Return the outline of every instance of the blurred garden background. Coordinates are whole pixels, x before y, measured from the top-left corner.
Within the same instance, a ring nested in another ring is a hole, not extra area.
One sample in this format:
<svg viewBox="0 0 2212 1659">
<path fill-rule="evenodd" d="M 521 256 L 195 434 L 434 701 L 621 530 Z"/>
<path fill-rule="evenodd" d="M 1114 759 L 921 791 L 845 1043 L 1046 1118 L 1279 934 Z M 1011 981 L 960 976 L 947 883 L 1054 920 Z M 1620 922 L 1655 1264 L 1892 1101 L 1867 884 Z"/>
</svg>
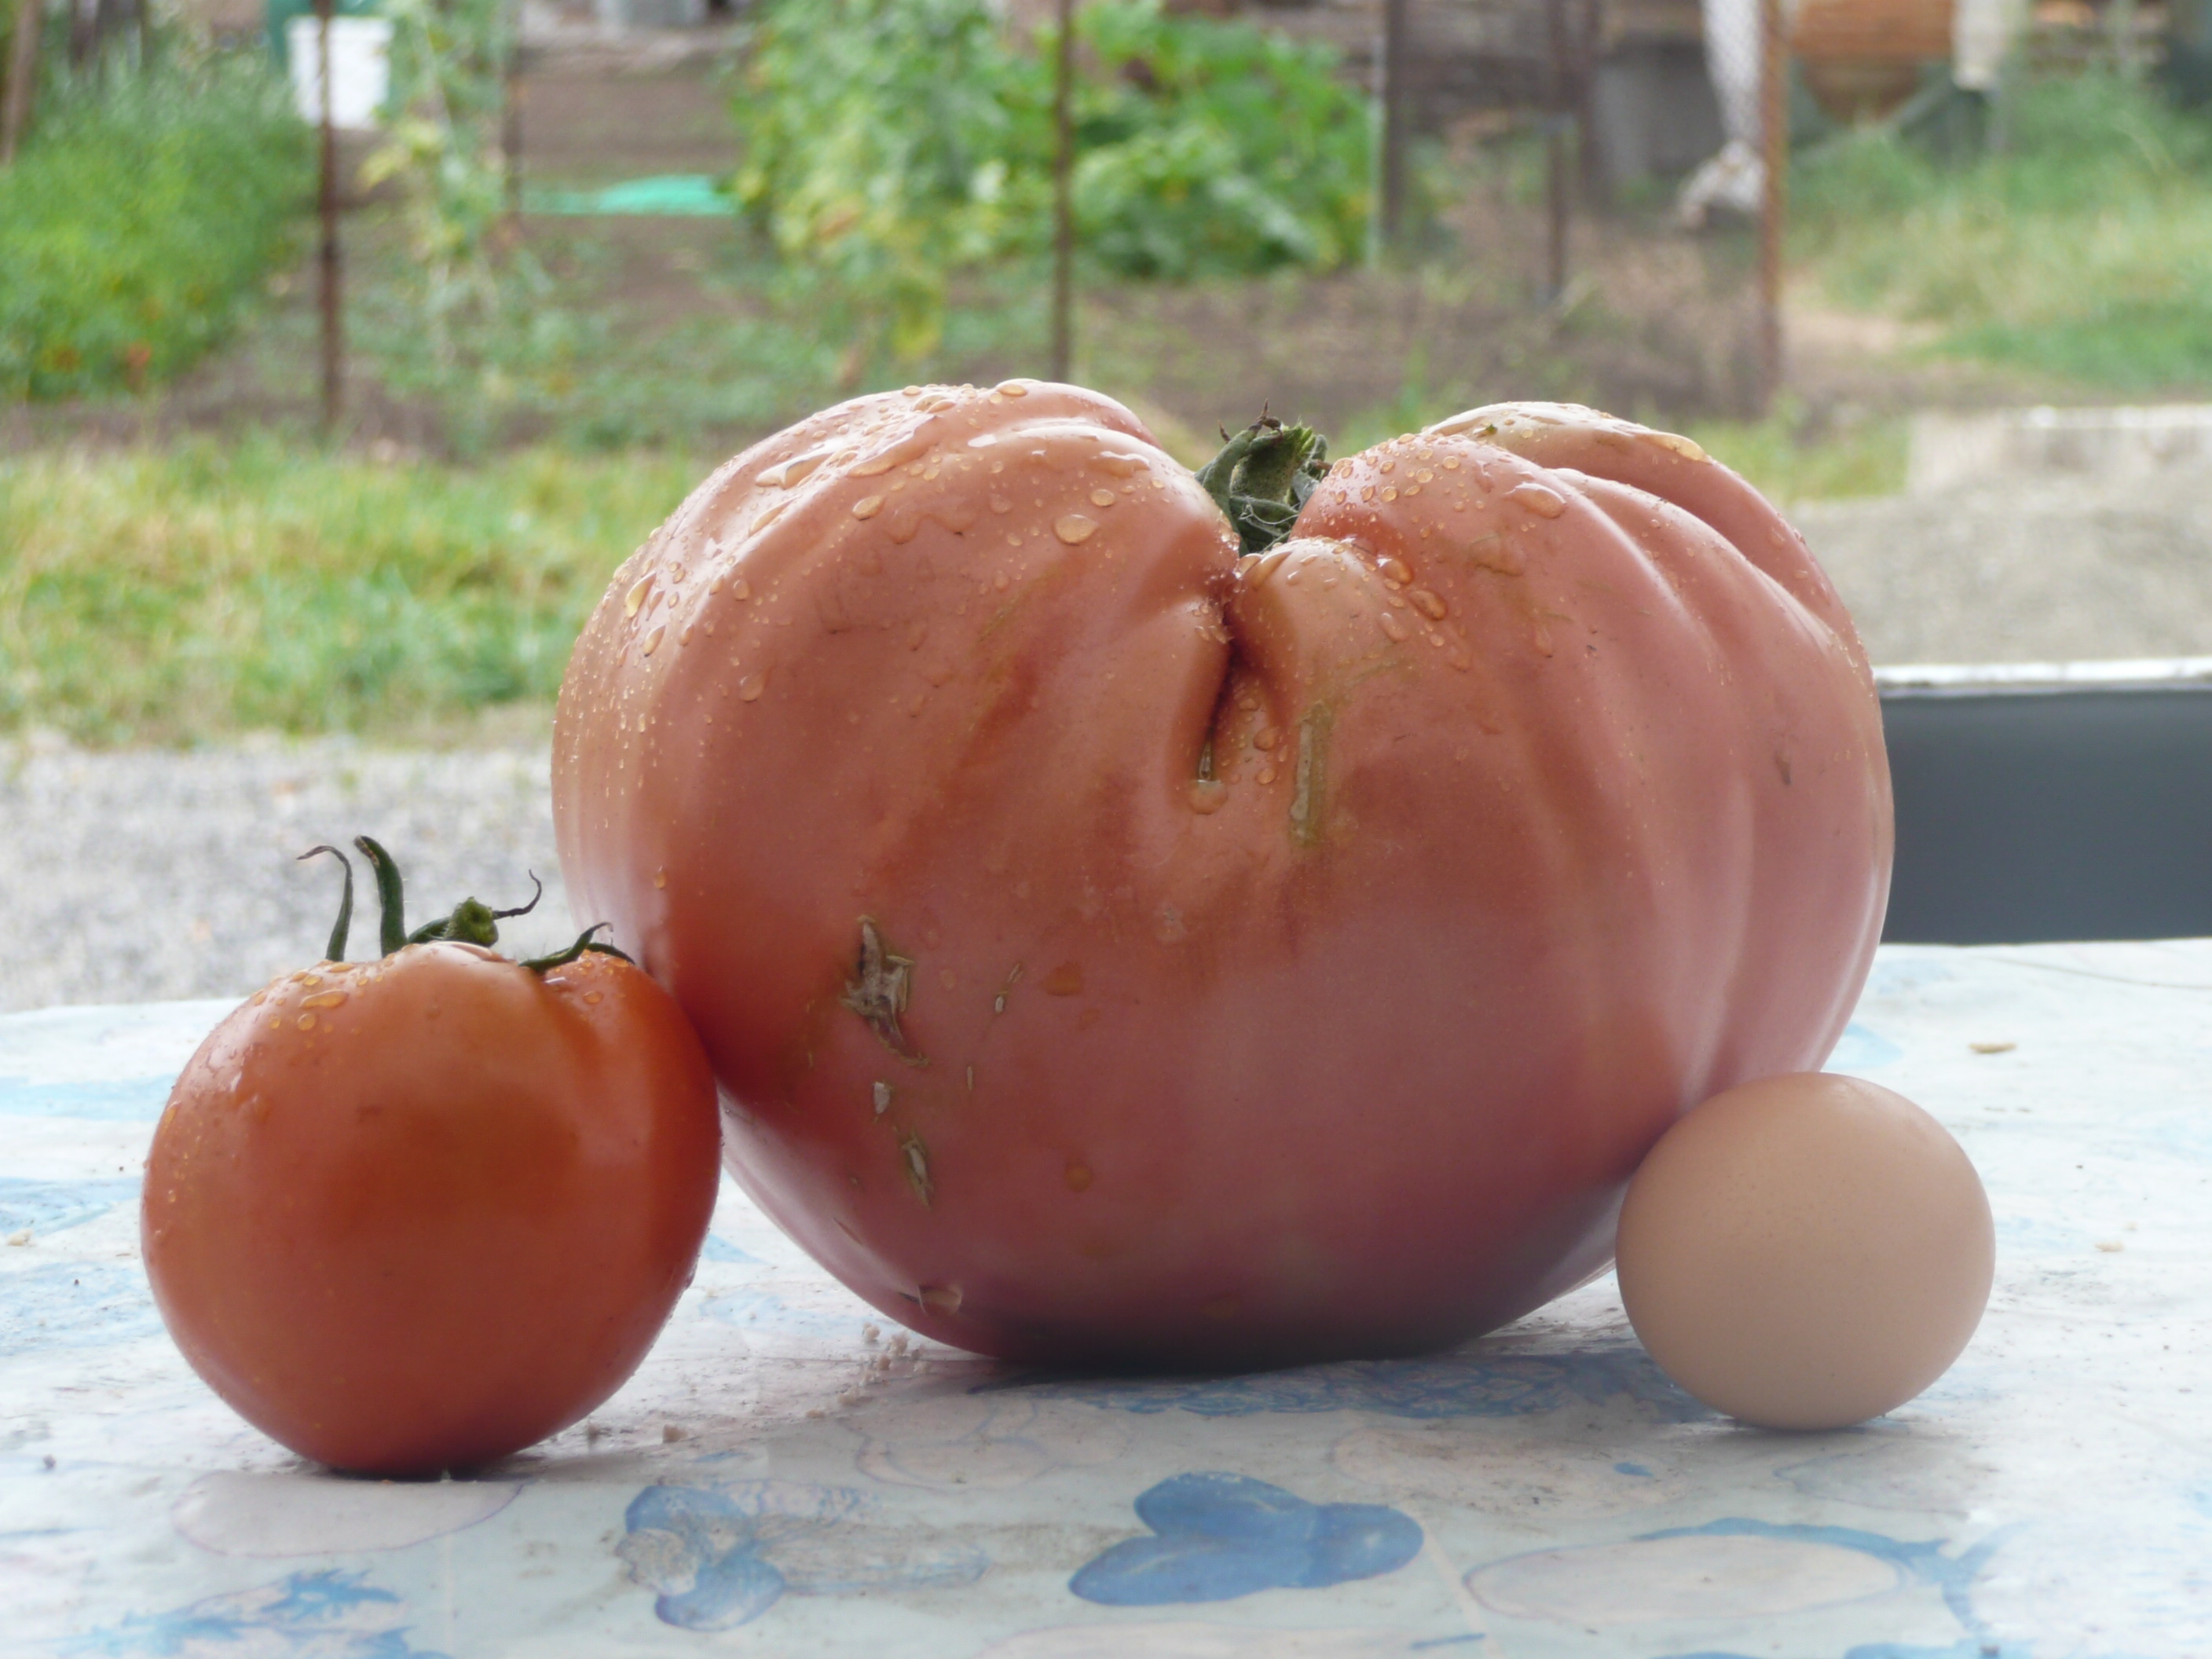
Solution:
<svg viewBox="0 0 2212 1659">
<path fill-rule="evenodd" d="M 1057 8 L 1038 0 L 340 0 L 338 21 L 375 20 L 389 86 L 374 125 L 335 136 L 341 382 L 327 404 L 319 148 L 283 49 L 315 38 L 298 0 L 0 0 L 10 155 L 0 170 L 0 734 L 91 746 L 200 744 L 254 731 L 432 742 L 541 738 L 569 641 L 612 568 L 716 461 L 815 407 L 880 386 L 1046 373 L 1054 359 Z M 1072 9 L 1070 376 L 1123 398 L 1187 461 L 1265 406 L 1328 430 L 1340 453 L 1478 403 L 1518 397 L 1582 400 L 1689 433 L 1793 507 L 1854 603 L 1881 582 L 1897 620 L 1869 629 L 1878 660 L 1944 657 L 1946 616 L 1973 610 L 1973 582 L 1930 599 L 1922 532 L 1997 554 L 1968 506 L 1911 489 L 1929 412 L 2183 404 L 2212 399 L 2212 21 L 2203 0 L 2047 0 L 1981 7 L 2004 39 L 1962 74 L 1956 9 L 1941 0 L 1799 0 L 1785 94 L 1789 159 L 1778 255 L 1780 361 L 1766 356 L 1759 202 L 1708 166 L 1735 129 L 1712 20 L 1759 10 L 1679 0 L 1084 0 Z M 2063 537 L 2143 550 L 2065 634 L 1960 641 L 1956 656 L 2186 652 L 2211 604 L 2193 480 L 2153 524 L 2155 488 L 2046 514 Z"/>
</svg>

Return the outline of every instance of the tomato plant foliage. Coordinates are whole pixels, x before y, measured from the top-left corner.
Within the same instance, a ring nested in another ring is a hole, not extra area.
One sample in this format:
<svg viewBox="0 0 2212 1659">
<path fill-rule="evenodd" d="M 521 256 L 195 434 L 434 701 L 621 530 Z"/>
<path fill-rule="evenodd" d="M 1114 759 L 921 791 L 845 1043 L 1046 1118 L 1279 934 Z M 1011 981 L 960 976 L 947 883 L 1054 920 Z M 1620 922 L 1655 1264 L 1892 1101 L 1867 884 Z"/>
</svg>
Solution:
<svg viewBox="0 0 2212 1659">
<path fill-rule="evenodd" d="M 848 304 L 887 325 L 895 350 L 916 356 L 936 342 L 950 274 L 966 265 L 1041 252 L 1050 237 L 1053 36 L 1015 42 L 981 0 L 778 0 L 768 14 L 734 107 L 744 155 L 732 183 L 739 204 L 807 281 L 829 276 Z M 1336 76 L 1334 53 L 1242 23 L 1164 15 L 1152 0 L 1104 0 L 1079 12 L 1073 208 L 1084 257 L 1113 275 L 1179 279 L 1256 273 L 1288 264 L 1334 269 L 1358 252 L 1369 205 L 1369 130 L 1360 96 Z"/>
</svg>

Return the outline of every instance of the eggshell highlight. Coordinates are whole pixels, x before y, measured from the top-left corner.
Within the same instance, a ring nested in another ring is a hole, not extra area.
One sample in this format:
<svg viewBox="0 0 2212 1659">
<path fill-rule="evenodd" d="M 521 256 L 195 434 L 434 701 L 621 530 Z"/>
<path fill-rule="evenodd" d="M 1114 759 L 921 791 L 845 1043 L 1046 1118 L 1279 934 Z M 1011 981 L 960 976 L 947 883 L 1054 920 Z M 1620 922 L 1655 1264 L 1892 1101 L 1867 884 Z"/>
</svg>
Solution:
<svg viewBox="0 0 2212 1659">
<path fill-rule="evenodd" d="M 1901 1095 L 1861 1079 L 1828 1073 L 1797 1073 L 1759 1079 L 1715 1096 L 1681 1118 L 1654 1147 L 1631 1182 L 1620 1216 L 1616 1254 L 1620 1291 L 1632 1323 L 1657 1364 L 1683 1389 L 1713 1408 L 1761 1427 L 1813 1431 L 1857 1424 L 1911 1401 L 1942 1376 L 1966 1346 L 1985 1308 L 1994 1273 L 1994 1228 L 1985 1191 L 1963 1148 L 1933 1117 Z"/>
</svg>

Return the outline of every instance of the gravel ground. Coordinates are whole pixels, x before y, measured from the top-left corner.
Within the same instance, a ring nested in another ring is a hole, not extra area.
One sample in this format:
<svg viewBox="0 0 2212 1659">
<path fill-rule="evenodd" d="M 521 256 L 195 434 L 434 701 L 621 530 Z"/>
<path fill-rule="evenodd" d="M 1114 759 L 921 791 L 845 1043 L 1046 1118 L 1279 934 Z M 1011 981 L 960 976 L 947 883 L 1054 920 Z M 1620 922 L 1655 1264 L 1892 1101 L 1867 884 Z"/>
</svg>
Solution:
<svg viewBox="0 0 2212 1659">
<path fill-rule="evenodd" d="M 528 898 L 532 870 L 548 888 L 535 913 L 502 924 L 502 946 L 539 955 L 575 936 L 555 855 L 548 799 L 549 752 L 542 747 L 460 752 L 382 752 L 333 738 L 298 744 L 265 741 L 191 751 L 87 752 L 36 740 L 0 753 L 0 912 L 13 919 L 20 945 L 0 958 L 0 1012 L 51 1006 L 238 995 L 320 956 L 337 913 L 341 878 L 328 858 L 298 865 L 294 855 L 319 842 L 349 847 L 353 835 L 368 832 L 388 848 L 407 878 L 410 927 L 472 895 L 501 908 Z M 376 930 L 374 889 L 358 856 L 351 956 L 373 955 Z"/>
<path fill-rule="evenodd" d="M 2200 472 L 2143 479 L 2115 488 L 2058 477 L 1875 501 L 1808 504 L 1793 514 L 1849 606 L 1877 664 L 2038 662 L 2212 654 L 2212 477 Z"/>
<path fill-rule="evenodd" d="M 337 876 L 325 860 L 301 867 L 292 855 L 320 841 L 343 845 L 364 830 L 390 847 L 410 877 L 411 915 L 425 921 L 468 893 L 503 906 L 527 895 L 526 869 L 545 878 L 548 892 L 537 914 L 509 925 L 507 942 L 535 954 L 570 939 L 581 922 L 569 915 L 553 852 L 544 743 L 456 752 L 384 752 L 344 740 L 260 741 L 194 751 L 90 753 L 39 739 L 0 748 L 0 905 L 21 943 L 0 960 L 0 1009 L 240 994 L 319 953 L 335 912 Z M 1797 518 L 1855 612 L 1877 663 L 2038 661 L 2212 653 L 2212 480 L 2173 477 L 2106 489 L 2054 479 L 1969 492 L 1805 507 Z M 356 956 L 374 935 L 366 880 L 357 904 Z"/>
</svg>

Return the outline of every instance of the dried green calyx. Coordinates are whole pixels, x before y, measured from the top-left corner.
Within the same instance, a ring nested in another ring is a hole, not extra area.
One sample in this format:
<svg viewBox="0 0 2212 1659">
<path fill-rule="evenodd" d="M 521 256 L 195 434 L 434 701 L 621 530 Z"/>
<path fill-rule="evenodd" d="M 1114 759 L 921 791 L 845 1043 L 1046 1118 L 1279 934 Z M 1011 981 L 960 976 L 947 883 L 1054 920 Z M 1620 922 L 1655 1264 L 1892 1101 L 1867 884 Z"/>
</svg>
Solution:
<svg viewBox="0 0 2212 1659">
<path fill-rule="evenodd" d="M 498 921 L 532 912 L 543 896 L 543 884 L 532 872 L 533 897 L 521 906 L 496 910 L 471 897 L 465 899 L 448 914 L 410 933 L 405 928 L 404 881 L 395 860 L 373 837 L 356 836 L 354 845 L 368 862 L 375 878 L 380 902 L 380 953 L 387 957 L 410 945 L 444 940 L 490 947 L 498 943 Z M 338 858 L 344 872 L 341 906 L 324 956 L 327 961 L 344 960 L 355 903 L 352 864 L 338 848 L 324 843 L 298 855 L 302 860 L 325 854 Z M 608 924 L 602 922 L 585 930 L 573 944 L 559 953 L 524 962 L 521 965 L 540 973 L 573 961 L 588 951 L 632 960 L 616 947 L 593 939 Z"/>
<path fill-rule="evenodd" d="M 1233 435 L 1224 431 L 1224 447 L 1195 475 L 1237 530 L 1243 555 L 1261 553 L 1289 534 L 1302 507 L 1328 470 L 1328 441 L 1304 423 L 1289 427 L 1264 412 L 1257 421 Z"/>
</svg>

